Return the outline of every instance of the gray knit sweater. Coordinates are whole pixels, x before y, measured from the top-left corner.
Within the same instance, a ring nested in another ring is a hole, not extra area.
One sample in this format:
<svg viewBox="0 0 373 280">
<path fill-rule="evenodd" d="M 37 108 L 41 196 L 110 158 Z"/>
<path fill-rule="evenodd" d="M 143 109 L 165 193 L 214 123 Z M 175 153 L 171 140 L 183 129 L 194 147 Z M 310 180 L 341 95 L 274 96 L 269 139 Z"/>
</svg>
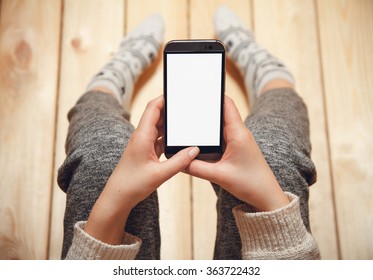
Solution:
<svg viewBox="0 0 373 280">
<path fill-rule="evenodd" d="M 242 245 L 242 259 L 320 259 L 320 255 L 318 247 L 312 235 L 306 229 L 301 218 L 299 204 L 299 198 L 292 194 L 286 193 L 291 202 L 285 207 L 269 212 L 253 212 L 248 205 L 244 204 L 233 209 L 236 222 L 241 237 Z M 84 230 L 86 222 L 82 221 L 75 224 L 73 242 L 67 255 L 66 259 L 134 259 L 141 245 L 141 239 L 127 233 L 124 233 L 122 245 L 112 245 L 106 244 L 88 235 Z"/>
</svg>

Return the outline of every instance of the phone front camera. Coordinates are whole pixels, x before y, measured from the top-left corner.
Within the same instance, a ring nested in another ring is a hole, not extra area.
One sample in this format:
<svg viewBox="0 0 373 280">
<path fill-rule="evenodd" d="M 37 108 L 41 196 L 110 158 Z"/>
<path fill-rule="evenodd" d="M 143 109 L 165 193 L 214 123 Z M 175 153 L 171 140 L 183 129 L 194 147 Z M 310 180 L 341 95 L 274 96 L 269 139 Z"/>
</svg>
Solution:
<svg viewBox="0 0 373 280">
<path fill-rule="evenodd" d="M 208 47 L 210 50 L 214 48 L 213 47 L 212 45 L 208 45 L 210 46 Z"/>
</svg>

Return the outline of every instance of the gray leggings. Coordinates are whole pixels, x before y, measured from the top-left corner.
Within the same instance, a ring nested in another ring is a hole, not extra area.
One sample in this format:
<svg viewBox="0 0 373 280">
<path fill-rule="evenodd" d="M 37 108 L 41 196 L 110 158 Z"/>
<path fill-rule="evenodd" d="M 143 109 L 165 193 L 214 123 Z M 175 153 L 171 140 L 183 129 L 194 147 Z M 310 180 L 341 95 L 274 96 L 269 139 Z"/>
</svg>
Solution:
<svg viewBox="0 0 373 280">
<path fill-rule="evenodd" d="M 128 115 L 111 95 L 99 92 L 89 92 L 82 96 L 68 114 L 68 118 L 70 122 L 66 144 L 67 157 L 58 172 L 58 183 L 60 187 L 67 195 L 67 200 L 64 221 L 64 236 L 62 258 L 66 256 L 73 238 L 73 226 L 77 221 L 86 220 L 95 202 L 120 158 L 134 130 L 133 126 L 128 120 Z M 306 228 L 310 231 L 308 205 L 309 192 L 308 187 L 316 181 L 316 170 L 310 158 L 311 145 L 309 138 L 309 124 L 306 106 L 296 92 L 290 89 L 274 89 L 259 97 L 251 115 L 245 121 L 246 126 L 250 129 L 270 166 L 283 189 L 300 197 L 302 218 Z M 125 230 L 141 238 L 143 243 L 136 259 L 160 259 L 160 236 L 158 198 L 155 191 L 151 196 L 136 206 L 130 214 Z M 218 186 L 214 185 L 214 189 L 218 197 L 217 204 L 218 220 L 214 255 L 214 259 L 241 259 L 241 241 L 232 212 L 232 208 L 243 203 Z"/>
</svg>

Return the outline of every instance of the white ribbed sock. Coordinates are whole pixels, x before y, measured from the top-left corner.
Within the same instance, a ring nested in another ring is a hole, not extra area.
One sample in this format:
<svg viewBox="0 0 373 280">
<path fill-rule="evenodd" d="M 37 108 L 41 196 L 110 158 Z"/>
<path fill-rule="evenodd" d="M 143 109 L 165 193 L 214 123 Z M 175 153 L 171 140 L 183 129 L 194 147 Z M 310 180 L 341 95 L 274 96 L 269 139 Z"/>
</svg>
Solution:
<svg viewBox="0 0 373 280">
<path fill-rule="evenodd" d="M 225 44 L 228 54 L 238 66 L 244 76 L 245 84 L 249 91 L 249 98 L 251 107 L 252 107 L 260 93 L 268 82 L 277 79 L 283 79 L 288 81 L 293 84 L 295 83 L 294 78 L 282 62 L 272 55 L 265 49 L 256 43 L 253 33 L 249 29 L 234 12 L 225 6 L 221 6 L 216 12 L 214 18 L 216 34 L 221 41 Z"/>
<path fill-rule="evenodd" d="M 150 65 L 157 55 L 164 36 L 164 25 L 163 18 L 159 15 L 152 15 L 143 21 L 122 40 L 118 51 L 108 63 L 92 78 L 87 87 L 87 92 L 95 87 L 106 87 L 112 91 L 120 104 L 122 104 L 125 110 L 129 111 L 135 83 L 142 72 Z"/>
</svg>

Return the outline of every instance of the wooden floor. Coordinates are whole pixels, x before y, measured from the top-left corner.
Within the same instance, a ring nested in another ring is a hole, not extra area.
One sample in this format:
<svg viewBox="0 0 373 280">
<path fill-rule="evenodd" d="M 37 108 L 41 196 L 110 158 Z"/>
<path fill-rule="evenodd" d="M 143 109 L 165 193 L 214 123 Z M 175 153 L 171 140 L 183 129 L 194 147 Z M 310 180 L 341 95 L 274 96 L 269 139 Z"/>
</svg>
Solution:
<svg viewBox="0 0 373 280">
<path fill-rule="evenodd" d="M 311 133 L 313 148 L 312 157 L 318 169 L 318 181 L 311 189 L 310 205 L 312 230 L 321 250 L 323 259 L 373 259 L 373 30 L 373 0 L 233 0 L 229 1 L 209 0 L 64 0 L 0 0 L 0 259 L 57 259 L 61 255 L 62 223 L 65 202 L 63 193 L 56 184 L 56 171 L 64 159 L 64 144 L 68 124 L 66 114 L 83 92 L 90 78 L 116 49 L 123 35 L 149 14 L 157 12 L 163 15 L 166 23 L 166 40 L 181 38 L 214 38 L 212 19 L 214 11 L 221 3 L 225 3 L 237 12 L 255 32 L 257 40 L 287 64 L 297 80 L 297 89 L 308 105 L 311 124 Z M 162 259 L 211 259 L 215 236 L 216 216 L 214 204 L 216 200 L 209 183 L 179 174 L 160 188 L 162 251 Z M 160 59 L 140 80 L 133 103 L 132 120 L 136 125 L 148 100 L 162 94 L 162 63 Z M 249 112 L 241 79 L 236 69 L 228 64 L 226 93 L 234 98 L 243 118 Z"/>
</svg>

